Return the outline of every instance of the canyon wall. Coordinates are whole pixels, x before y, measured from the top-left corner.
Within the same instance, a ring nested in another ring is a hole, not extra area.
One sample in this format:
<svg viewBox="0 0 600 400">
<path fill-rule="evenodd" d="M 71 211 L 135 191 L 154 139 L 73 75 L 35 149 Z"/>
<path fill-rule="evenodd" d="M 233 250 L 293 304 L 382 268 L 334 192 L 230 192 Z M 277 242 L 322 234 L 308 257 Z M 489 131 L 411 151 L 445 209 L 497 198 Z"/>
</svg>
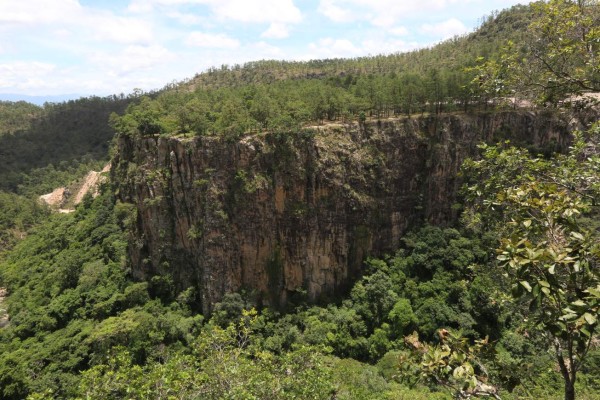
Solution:
<svg viewBox="0 0 600 400">
<path fill-rule="evenodd" d="M 464 159 L 477 154 L 477 145 L 483 141 L 494 143 L 506 139 L 548 150 L 567 147 L 570 130 L 577 125 L 569 116 L 511 110 L 507 112 L 375 121 L 350 125 L 333 124 L 310 128 L 297 133 L 263 133 L 250 135 L 234 142 L 215 137 L 118 137 L 111 172 L 118 200 L 133 204 L 129 250 L 134 275 L 140 279 L 169 276 L 178 291 L 194 286 L 205 313 L 227 293 L 243 289 L 254 294 L 259 302 L 274 306 L 283 305 L 293 296 L 302 294 L 311 300 L 341 294 L 360 275 L 363 261 L 369 255 L 378 256 L 392 252 L 399 246 L 402 235 L 409 227 L 425 223 L 446 224 L 456 220 L 458 191 L 461 184 L 457 174 Z"/>
</svg>

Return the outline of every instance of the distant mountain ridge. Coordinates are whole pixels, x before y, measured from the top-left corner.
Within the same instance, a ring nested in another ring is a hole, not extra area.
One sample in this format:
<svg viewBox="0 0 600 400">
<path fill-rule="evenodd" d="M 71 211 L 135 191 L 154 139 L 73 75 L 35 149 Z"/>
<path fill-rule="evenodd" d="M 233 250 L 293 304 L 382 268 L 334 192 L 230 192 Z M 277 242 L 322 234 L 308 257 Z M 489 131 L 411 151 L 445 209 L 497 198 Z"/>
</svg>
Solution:
<svg viewBox="0 0 600 400">
<path fill-rule="evenodd" d="M 0 93 L 0 101 L 13 101 L 11 102 L 23 101 L 41 106 L 42 105 L 47 102 L 50 103 L 58 103 L 70 100 L 75 100 L 86 96 L 81 94 L 70 94 L 50 95 L 46 95 L 34 96 L 21 94 L 7 93 Z"/>
</svg>

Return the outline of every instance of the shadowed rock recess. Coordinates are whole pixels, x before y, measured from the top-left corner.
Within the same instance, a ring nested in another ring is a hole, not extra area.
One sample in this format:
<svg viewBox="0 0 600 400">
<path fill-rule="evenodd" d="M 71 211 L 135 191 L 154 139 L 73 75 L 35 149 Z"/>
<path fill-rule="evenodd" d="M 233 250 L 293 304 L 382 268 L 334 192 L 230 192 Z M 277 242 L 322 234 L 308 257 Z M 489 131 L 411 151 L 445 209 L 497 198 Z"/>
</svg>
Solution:
<svg viewBox="0 0 600 400">
<path fill-rule="evenodd" d="M 155 276 L 170 276 L 177 290 L 195 287 L 205 313 L 227 293 L 243 289 L 255 294 L 260 303 L 281 307 L 300 292 L 311 300 L 340 295 L 360 275 L 363 261 L 367 255 L 379 256 L 394 251 L 407 228 L 423 223 L 446 224 L 456 220 L 458 212 L 453 208 L 461 182 L 457 174 L 464 158 L 477 154 L 477 144 L 508 139 L 520 144 L 529 144 L 545 151 L 567 147 L 570 130 L 580 127 L 570 117 L 541 112 L 512 111 L 502 113 L 432 117 L 368 122 L 364 124 L 332 125 L 286 134 L 267 133 L 251 135 L 234 142 L 215 137 L 182 138 L 170 137 L 119 137 L 111 172 L 118 200 L 134 204 L 129 250 L 135 277 L 150 280 Z"/>
</svg>

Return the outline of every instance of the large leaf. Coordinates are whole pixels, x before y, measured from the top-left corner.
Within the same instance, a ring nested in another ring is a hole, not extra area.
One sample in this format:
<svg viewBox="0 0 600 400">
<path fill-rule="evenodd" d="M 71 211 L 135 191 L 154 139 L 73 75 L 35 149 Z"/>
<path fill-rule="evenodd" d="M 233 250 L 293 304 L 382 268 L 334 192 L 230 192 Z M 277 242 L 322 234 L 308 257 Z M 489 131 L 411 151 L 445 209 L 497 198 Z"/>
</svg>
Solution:
<svg viewBox="0 0 600 400">
<path fill-rule="evenodd" d="M 520 281 L 520 285 L 522 285 L 527 291 L 531 293 L 532 292 L 532 288 L 530 284 L 526 281 Z"/>
<path fill-rule="evenodd" d="M 597 321 L 597 317 L 589 313 L 585 313 L 583 317 L 584 317 L 585 321 L 590 325 L 594 325 Z"/>
</svg>

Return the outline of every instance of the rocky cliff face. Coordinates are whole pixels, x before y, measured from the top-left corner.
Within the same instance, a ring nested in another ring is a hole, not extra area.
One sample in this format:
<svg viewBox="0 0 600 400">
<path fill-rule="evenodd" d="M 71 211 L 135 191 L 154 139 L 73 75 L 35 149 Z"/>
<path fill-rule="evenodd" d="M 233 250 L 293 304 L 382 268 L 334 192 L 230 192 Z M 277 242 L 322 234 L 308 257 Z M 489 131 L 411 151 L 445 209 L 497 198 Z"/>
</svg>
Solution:
<svg viewBox="0 0 600 400">
<path fill-rule="evenodd" d="M 255 134 L 234 143 L 215 137 L 189 138 L 119 138 L 111 172 L 119 200 L 135 205 L 136 217 L 132 227 L 129 250 L 136 277 L 145 278 L 169 275 L 179 291 L 191 286 L 198 290 L 205 313 L 226 293 L 243 289 L 254 292 L 262 302 L 273 305 L 285 304 L 294 293 L 304 292 L 311 299 L 339 294 L 360 275 L 364 257 L 395 251 L 406 228 L 425 222 L 443 224 L 456 219 L 455 201 L 460 184 L 457 173 L 464 158 L 476 154 L 476 145 L 482 141 L 492 142 L 507 138 L 545 148 L 566 147 L 571 126 L 566 118 L 523 112 L 506 112 L 494 114 L 449 116 L 374 122 L 361 125 L 329 125 L 294 134 Z"/>
</svg>

